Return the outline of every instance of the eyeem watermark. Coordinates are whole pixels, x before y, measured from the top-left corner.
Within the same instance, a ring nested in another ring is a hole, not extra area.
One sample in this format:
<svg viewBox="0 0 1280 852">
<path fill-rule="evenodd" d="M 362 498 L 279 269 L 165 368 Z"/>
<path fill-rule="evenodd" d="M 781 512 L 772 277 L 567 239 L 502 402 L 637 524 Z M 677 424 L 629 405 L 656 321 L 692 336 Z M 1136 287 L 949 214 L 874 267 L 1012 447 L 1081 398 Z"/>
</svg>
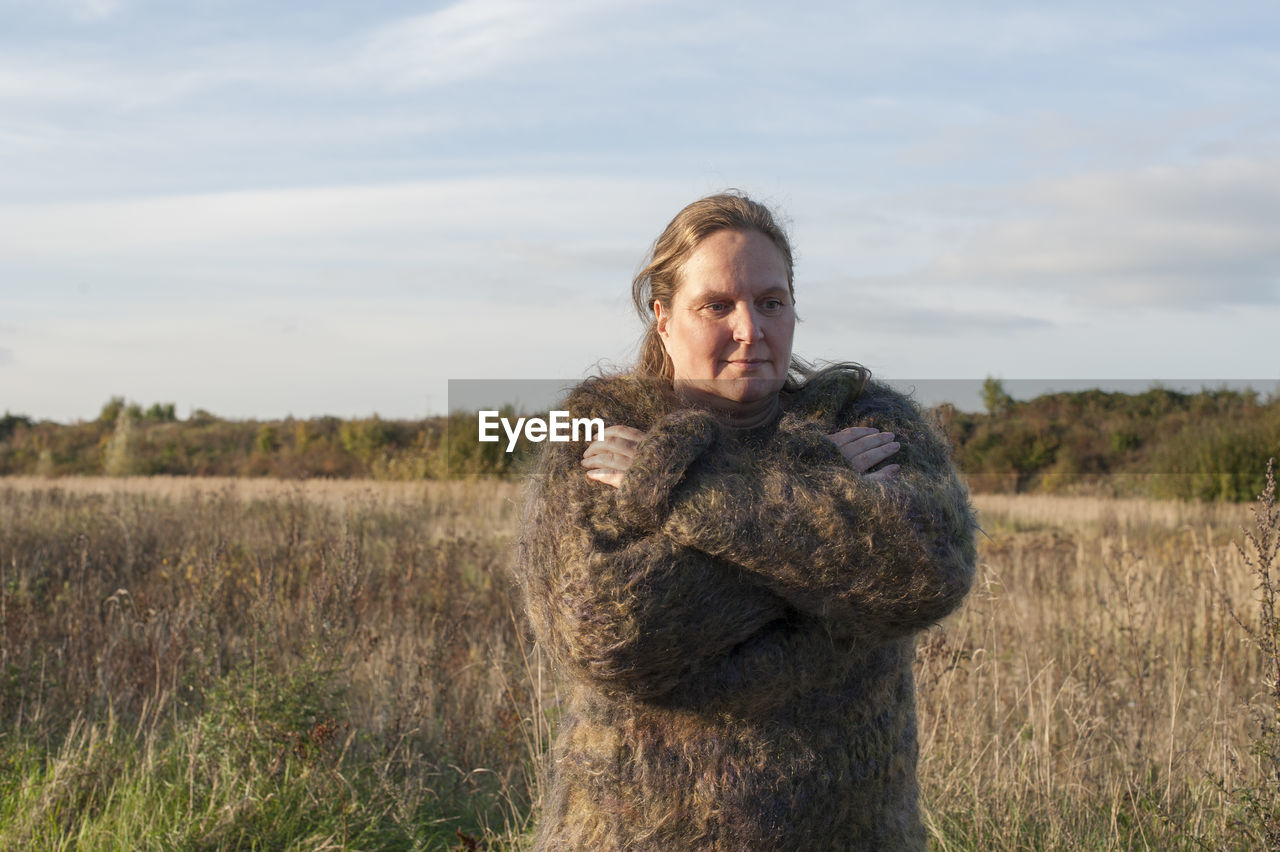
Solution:
<svg viewBox="0 0 1280 852">
<path fill-rule="evenodd" d="M 527 440 L 536 443 L 544 441 L 559 442 L 603 440 L 605 424 L 602 418 L 572 418 L 567 410 L 551 410 L 546 419 L 538 417 L 517 417 L 513 426 L 510 419 L 501 416 L 498 410 L 480 410 L 478 414 L 478 441 L 483 442 L 499 442 L 501 437 L 498 433 L 499 426 L 507 438 L 507 453 L 513 452 L 522 433 Z"/>
</svg>

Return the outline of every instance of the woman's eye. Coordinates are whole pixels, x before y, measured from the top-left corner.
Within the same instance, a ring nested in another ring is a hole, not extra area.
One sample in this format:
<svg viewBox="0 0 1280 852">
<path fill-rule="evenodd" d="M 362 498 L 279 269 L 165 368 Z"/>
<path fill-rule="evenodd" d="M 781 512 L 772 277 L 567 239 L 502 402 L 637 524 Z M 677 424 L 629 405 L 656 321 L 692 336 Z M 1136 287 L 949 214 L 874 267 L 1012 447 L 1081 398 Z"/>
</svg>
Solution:
<svg viewBox="0 0 1280 852">
<path fill-rule="evenodd" d="M 711 303 L 706 306 L 707 310 L 716 313 L 721 313 L 728 309 L 728 305 L 725 303 L 717 302 L 715 303 Z"/>
<path fill-rule="evenodd" d="M 780 310 L 784 305 L 781 299 L 774 298 L 769 298 L 763 303 L 763 307 L 765 310 L 774 311 Z"/>
</svg>

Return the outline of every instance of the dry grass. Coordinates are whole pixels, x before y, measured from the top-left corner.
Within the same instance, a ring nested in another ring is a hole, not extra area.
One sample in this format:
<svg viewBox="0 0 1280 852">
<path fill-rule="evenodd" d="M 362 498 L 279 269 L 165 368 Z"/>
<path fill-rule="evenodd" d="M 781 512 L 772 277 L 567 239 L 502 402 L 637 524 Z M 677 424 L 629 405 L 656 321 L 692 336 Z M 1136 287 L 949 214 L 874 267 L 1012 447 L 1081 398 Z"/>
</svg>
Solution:
<svg viewBox="0 0 1280 852">
<path fill-rule="evenodd" d="M 53 479 L 38 477 L 0 477 L 0 486 L 9 491 L 28 494 L 53 490 L 70 495 L 136 495 L 173 501 L 197 497 L 226 497 L 244 501 L 300 499 L 342 511 L 353 506 L 372 507 L 413 507 L 434 517 L 443 518 L 453 527 L 462 523 L 470 531 L 510 533 L 519 510 L 520 486 L 515 482 L 487 476 L 449 480 L 407 482 L 341 479 L 286 480 L 258 478 L 152 476 L 148 477 L 70 477 Z M 432 523 L 429 528 L 438 533 L 441 526 Z"/>
<path fill-rule="evenodd" d="M 1135 498 L 1079 496 L 977 494 L 972 497 L 984 525 L 992 523 L 1024 529 L 1032 527 L 1068 529 L 1090 534 L 1123 532 L 1130 530 L 1149 532 L 1195 529 L 1218 535 L 1236 536 L 1250 517 L 1248 506 L 1232 503 L 1211 503 Z"/>
<path fill-rule="evenodd" d="M 429 484 L 243 480 L 62 480 L 0 479 L 0 800 L 0 848 L 53 837 L 82 849 L 108 848 L 122 836 L 141 837 L 138 848 L 215 848 L 295 838 L 281 848 L 449 848 L 463 831 L 498 847 L 520 847 L 535 814 L 540 760 L 555 713 L 554 694 L 516 621 L 505 576 L 519 514 L 517 485 L 489 480 Z M 978 584 L 963 612 L 922 638 L 917 669 L 925 814 L 937 849 L 1253 848 L 1256 838 L 1234 791 L 1256 783 L 1266 769 L 1251 751 L 1258 725 L 1241 705 L 1266 706 L 1265 662 L 1220 605 L 1224 594 L 1241 613 L 1254 606 L 1254 581 L 1235 546 L 1246 507 L 1087 498 L 979 496 L 983 530 Z"/>
<path fill-rule="evenodd" d="M 1214 784 L 1214 778 L 1257 779 L 1263 769 L 1249 756 L 1254 734 L 1240 708 L 1264 692 L 1262 661 L 1220 606 L 1224 595 L 1240 609 L 1249 610 L 1254 581 L 1235 546 L 1247 507 L 1089 498 L 980 496 L 976 501 L 985 531 L 977 585 L 964 611 L 923 638 L 918 669 L 922 740 L 921 778 L 927 796 L 929 821 L 938 848 L 1253 848 L 1247 827 L 1239 824 L 1239 804 Z"/>
<path fill-rule="evenodd" d="M 419 485 L 173 481 L 0 480 L 0 803 L 0 848 L 58 846 L 105 822 L 116 835 L 158 818 L 183 840 L 145 844 L 186 848 L 274 847 L 282 837 L 320 837 L 297 848 L 326 848 L 341 818 L 341 833 L 358 848 L 447 848 L 457 831 L 514 841 L 524 832 L 536 788 L 528 756 L 547 734 L 520 723 L 536 703 L 527 685 L 539 666 L 527 660 L 505 580 L 516 516 L 515 488 L 490 482 Z M 170 777 L 157 788 L 146 762 L 157 762 Z M 135 819 L 124 820 L 118 808 L 137 800 Z M 187 791 L 172 802 L 161 787 Z"/>
</svg>

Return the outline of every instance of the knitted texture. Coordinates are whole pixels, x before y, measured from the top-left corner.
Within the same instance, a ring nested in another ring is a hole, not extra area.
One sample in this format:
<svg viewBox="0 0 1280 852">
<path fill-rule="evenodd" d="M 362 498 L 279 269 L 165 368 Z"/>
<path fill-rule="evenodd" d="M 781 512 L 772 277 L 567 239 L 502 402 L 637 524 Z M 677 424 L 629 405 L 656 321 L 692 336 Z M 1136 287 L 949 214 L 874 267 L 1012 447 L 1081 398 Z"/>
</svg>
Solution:
<svg viewBox="0 0 1280 852">
<path fill-rule="evenodd" d="M 913 635 L 954 610 L 970 587 L 974 569 L 973 514 L 942 439 L 909 399 L 873 381 L 859 392 L 855 375 L 837 371 L 782 397 L 784 413 L 774 425 L 747 433 L 727 428 L 705 411 L 680 407 L 669 389 L 632 377 L 592 379 L 577 387 L 566 404 L 572 413 L 647 431 L 618 490 L 588 479 L 580 462 L 585 443 L 547 443 L 531 482 L 521 539 L 518 579 L 534 634 L 550 656 L 565 696 L 536 848 L 540 850 L 921 850 L 926 845 L 917 805 Z M 902 448 L 886 462 L 902 466 L 892 479 L 877 483 L 856 472 L 826 436 L 852 424 L 893 431 Z"/>
</svg>

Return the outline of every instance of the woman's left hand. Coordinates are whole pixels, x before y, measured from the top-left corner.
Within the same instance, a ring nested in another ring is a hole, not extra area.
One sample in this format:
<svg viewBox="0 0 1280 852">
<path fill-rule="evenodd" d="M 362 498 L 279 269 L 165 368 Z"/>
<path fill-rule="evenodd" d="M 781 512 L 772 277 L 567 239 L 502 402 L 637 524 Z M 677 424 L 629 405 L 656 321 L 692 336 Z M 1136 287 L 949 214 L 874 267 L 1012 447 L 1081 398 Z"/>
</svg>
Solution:
<svg viewBox="0 0 1280 852">
<path fill-rule="evenodd" d="M 603 434 L 603 439 L 592 442 L 584 452 L 581 465 L 587 469 L 586 477 L 616 488 L 620 487 L 623 477 L 634 460 L 636 449 L 646 433 L 632 427 L 620 425 L 606 427 Z"/>
<path fill-rule="evenodd" d="M 870 480 L 881 481 L 889 479 L 900 469 L 898 465 L 892 464 L 872 473 L 866 473 L 869 469 L 900 450 L 900 444 L 894 440 L 894 434 L 869 427 L 853 426 L 827 436 L 856 470 Z"/>
</svg>

